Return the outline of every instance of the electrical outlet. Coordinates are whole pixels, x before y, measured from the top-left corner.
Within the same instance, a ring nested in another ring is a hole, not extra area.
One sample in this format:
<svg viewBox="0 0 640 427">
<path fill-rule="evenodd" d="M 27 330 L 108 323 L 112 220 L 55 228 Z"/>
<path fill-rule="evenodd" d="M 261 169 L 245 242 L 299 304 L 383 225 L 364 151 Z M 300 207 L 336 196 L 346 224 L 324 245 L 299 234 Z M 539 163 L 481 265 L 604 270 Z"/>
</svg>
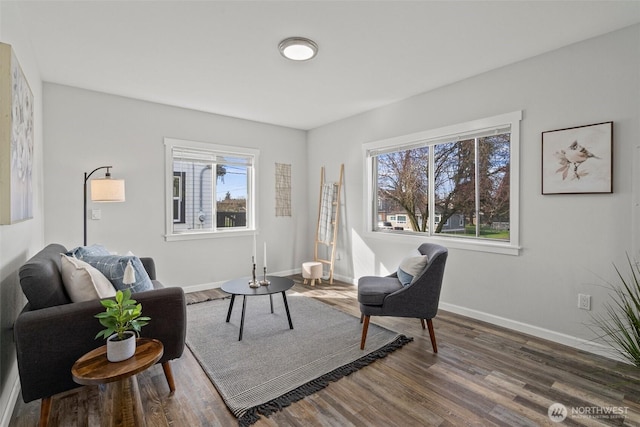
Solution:
<svg viewBox="0 0 640 427">
<path fill-rule="evenodd" d="M 91 212 L 91 219 L 94 220 L 100 220 L 101 218 L 101 210 L 99 209 L 92 209 Z"/>
<path fill-rule="evenodd" d="M 578 308 L 585 310 L 590 310 L 591 308 L 591 296 L 586 294 L 578 294 Z"/>
</svg>

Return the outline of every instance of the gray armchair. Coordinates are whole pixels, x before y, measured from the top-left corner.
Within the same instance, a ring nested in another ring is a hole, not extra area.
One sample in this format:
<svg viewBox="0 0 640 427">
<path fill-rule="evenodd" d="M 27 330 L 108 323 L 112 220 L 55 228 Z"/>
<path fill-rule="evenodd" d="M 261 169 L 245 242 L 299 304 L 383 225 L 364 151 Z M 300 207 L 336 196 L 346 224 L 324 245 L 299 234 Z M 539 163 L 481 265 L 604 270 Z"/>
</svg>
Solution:
<svg viewBox="0 0 640 427">
<path fill-rule="evenodd" d="M 397 272 L 387 277 L 369 276 L 361 277 L 358 282 L 358 297 L 363 325 L 361 343 L 361 348 L 364 350 L 370 316 L 385 316 L 419 318 L 424 329 L 426 320 L 434 353 L 438 353 L 432 321 L 437 313 L 440 294 L 448 250 L 444 247 L 436 244 L 424 243 L 418 249 L 419 254 L 426 255 L 427 263 L 423 269 L 415 275 L 409 284 L 403 285 L 398 277 Z"/>
</svg>

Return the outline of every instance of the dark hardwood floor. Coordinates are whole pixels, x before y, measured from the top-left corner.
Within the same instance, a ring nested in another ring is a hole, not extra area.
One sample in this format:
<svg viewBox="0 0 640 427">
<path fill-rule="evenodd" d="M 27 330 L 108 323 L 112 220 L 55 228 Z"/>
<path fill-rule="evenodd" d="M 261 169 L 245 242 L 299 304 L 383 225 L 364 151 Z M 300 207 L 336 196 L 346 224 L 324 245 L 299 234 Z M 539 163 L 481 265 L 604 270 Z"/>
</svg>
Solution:
<svg viewBox="0 0 640 427">
<path fill-rule="evenodd" d="M 461 426 L 616 425 L 640 426 L 640 369 L 564 346 L 446 312 L 441 311 L 434 321 L 439 353 L 433 355 L 428 333 L 416 319 L 372 318 L 373 322 L 413 337 L 414 342 L 316 393 L 255 424 L 256 427 L 266 426 Z M 173 396 L 168 396 L 168 388 L 161 366 L 157 365 L 138 375 L 139 383 L 148 426 L 233 426 L 237 423 L 187 347 L 182 358 L 172 362 L 177 389 Z M 99 426 L 100 410 L 97 387 L 87 386 L 53 397 L 50 426 Z M 355 286 L 337 282 L 332 285 L 324 283 L 313 288 L 297 283 L 291 292 L 298 292 L 325 302 L 359 318 Z M 40 401 L 25 404 L 19 398 L 10 423 L 11 427 L 36 426 Z M 548 415 L 548 407 L 555 402 L 564 403 L 570 415 L 561 424 L 552 423 Z M 219 290 L 187 294 L 188 301 L 220 296 Z M 615 417 L 601 415 L 615 411 Z"/>
</svg>

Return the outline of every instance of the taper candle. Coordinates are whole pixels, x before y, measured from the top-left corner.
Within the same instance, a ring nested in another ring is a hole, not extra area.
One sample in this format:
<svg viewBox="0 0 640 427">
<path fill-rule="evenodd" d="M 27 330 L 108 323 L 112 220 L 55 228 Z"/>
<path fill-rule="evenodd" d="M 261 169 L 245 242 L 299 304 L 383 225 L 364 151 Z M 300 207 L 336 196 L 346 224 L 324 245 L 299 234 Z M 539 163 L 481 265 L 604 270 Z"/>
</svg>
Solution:
<svg viewBox="0 0 640 427">
<path fill-rule="evenodd" d="M 264 266 L 266 269 L 267 265 L 267 245 L 265 241 L 264 243 Z"/>
<path fill-rule="evenodd" d="M 254 233 L 253 238 L 253 246 L 252 257 L 254 263 L 255 263 L 256 257 L 256 236 Z"/>
</svg>

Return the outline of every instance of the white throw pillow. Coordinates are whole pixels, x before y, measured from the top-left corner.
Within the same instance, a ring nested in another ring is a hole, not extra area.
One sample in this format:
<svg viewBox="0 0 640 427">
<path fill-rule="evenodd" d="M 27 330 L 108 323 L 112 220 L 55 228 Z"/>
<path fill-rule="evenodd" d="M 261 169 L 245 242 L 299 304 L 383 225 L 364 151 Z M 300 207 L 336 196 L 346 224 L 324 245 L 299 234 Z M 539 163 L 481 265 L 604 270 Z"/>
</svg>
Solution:
<svg viewBox="0 0 640 427">
<path fill-rule="evenodd" d="M 68 294 L 72 302 L 78 302 L 99 299 L 114 297 L 117 292 L 109 280 L 98 270 L 87 263 L 76 258 L 61 254 L 61 270 L 63 283 Z"/>
<path fill-rule="evenodd" d="M 402 260 L 398 268 L 397 273 L 398 278 L 401 282 L 404 287 L 412 283 L 418 274 L 422 272 L 427 264 L 428 260 L 426 255 L 419 255 L 417 256 L 409 256 Z"/>
</svg>

